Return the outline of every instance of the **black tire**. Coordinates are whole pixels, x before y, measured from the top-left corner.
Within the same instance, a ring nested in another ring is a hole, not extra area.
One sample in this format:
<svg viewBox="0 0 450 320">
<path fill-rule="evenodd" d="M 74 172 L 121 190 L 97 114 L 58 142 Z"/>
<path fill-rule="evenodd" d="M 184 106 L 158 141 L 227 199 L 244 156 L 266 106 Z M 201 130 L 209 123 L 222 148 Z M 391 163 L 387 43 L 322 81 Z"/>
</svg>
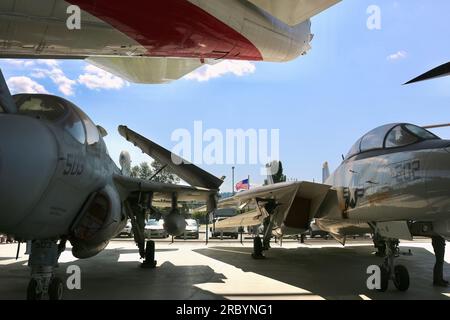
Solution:
<svg viewBox="0 0 450 320">
<path fill-rule="evenodd" d="M 253 239 L 253 248 L 254 250 L 252 256 L 255 259 L 260 259 L 262 256 L 263 258 L 263 244 L 261 238 L 258 236 Z"/>
<path fill-rule="evenodd" d="M 38 285 L 37 281 L 35 279 L 31 279 L 28 285 L 27 292 L 27 300 L 34 301 L 43 299 L 42 298 L 42 293 L 37 293 L 37 289 Z"/>
<path fill-rule="evenodd" d="M 63 281 L 59 278 L 55 277 L 51 280 L 48 290 L 49 299 L 52 300 L 62 300 L 64 290 L 64 286 Z"/>
<path fill-rule="evenodd" d="M 410 285 L 410 280 L 409 273 L 407 269 L 407 268 L 402 265 L 396 265 L 394 269 L 394 284 L 397 289 L 402 292 L 404 292 L 408 290 Z"/>
<path fill-rule="evenodd" d="M 389 273 L 385 266 L 381 265 L 380 268 L 381 274 L 380 285 L 380 289 L 377 289 L 377 291 L 381 292 L 385 292 L 388 290 L 389 284 Z"/>
<path fill-rule="evenodd" d="M 151 240 L 146 241 L 145 257 L 144 262 L 141 264 L 141 268 L 148 269 L 152 269 L 156 268 L 157 264 L 155 260 L 155 242 Z"/>
</svg>

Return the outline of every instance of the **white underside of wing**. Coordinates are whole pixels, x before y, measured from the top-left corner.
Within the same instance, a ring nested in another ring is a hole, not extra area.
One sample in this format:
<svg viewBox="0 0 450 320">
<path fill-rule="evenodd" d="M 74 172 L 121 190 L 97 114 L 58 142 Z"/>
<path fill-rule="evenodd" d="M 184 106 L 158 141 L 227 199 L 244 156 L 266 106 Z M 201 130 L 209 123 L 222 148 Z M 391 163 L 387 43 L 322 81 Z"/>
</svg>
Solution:
<svg viewBox="0 0 450 320">
<path fill-rule="evenodd" d="M 341 1 L 339 0 L 264 0 L 247 0 L 250 2 L 287 24 L 291 26 L 294 26 L 307 20 L 314 16 Z"/>
<path fill-rule="evenodd" d="M 157 84 L 166 83 L 179 79 L 189 73 L 203 65 L 201 59 L 167 58 L 141 57 L 91 57 L 86 59 L 87 62 L 126 80 L 130 82 L 137 83 Z"/>
</svg>

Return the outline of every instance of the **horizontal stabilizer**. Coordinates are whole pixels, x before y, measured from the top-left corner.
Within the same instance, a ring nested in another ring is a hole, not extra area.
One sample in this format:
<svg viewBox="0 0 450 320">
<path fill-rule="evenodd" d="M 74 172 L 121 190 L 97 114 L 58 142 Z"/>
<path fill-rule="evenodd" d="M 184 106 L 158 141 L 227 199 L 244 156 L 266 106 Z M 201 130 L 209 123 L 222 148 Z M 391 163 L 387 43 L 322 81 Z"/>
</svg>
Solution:
<svg viewBox="0 0 450 320">
<path fill-rule="evenodd" d="M 199 59 L 168 58 L 138 57 L 90 57 L 85 60 L 91 64 L 133 83 L 156 84 L 161 84 L 170 82 L 178 79 L 198 68 L 204 63 Z"/>
<path fill-rule="evenodd" d="M 290 26 L 294 26 L 307 20 L 321 12 L 338 3 L 340 0 L 265 0 L 247 0 Z"/>
<path fill-rule="evenodd" d="M 193 186 L 205 188 L 217 191 L 224 181 L 189 162 L 182 159 L 168 150 L 164 148 L 124 126 L 119 126 L 118 131 L 123 137 L 138 147 L 145 153 L 162 164 L 167 166 L 167 170 L 175 174 L 183 180 Z"/>
</svg>

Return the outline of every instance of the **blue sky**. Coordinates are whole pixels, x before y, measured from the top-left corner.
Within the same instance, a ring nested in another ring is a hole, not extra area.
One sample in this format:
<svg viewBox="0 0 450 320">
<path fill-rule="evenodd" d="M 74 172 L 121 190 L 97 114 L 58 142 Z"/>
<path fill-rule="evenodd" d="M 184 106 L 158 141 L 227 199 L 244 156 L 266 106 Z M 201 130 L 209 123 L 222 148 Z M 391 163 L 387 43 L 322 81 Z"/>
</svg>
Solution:
<svg viewBox="0 0 450 320">
<path fill-rule="evenodd" d="M 131 151 L 134 164 L 147 159 L 116 133 L 118 125 L 126 125 L 169 149 L 176 145 L 171 139 L 172 132 L 180 127 L 193 131 L 194 120 L 202 120 L 205 128 L 230 129 L 280 129 L 280 153 L 287 177 L 302 180 L 320 180 L 322 163 L 328 160 L 333 171 L 339 164 L 342 156 L 361 135 L 375 127 L 390 122 L 410 122 L 420 125 L 450 122 L 450 78 L 443 78 L 409 86 L 401 86 L 404 82 L 438 65 L 450 61 L 450 43 L 446 37 L 450 32 L 450 2 L 445 0 L 426 1 L 418 0 L 378 1 L 344 0 L 339 4 L 313 18 L 312 26 L 315 37 L 312 43 L 313 48 L 307 55 L 289 63 L 256 63 L 254 72 L 239 76 L 229 74 L 202 82 L 184 79 L 167 85 L 143 85 L 125 84 L 116 79 L 109 79 L 112 85 L 121 89 L 90 89 L 80 83 L 72 86 L 73 94 L 66 97 L 85 110 L 95 122 L 105 127 L 110 134 L 106 141 L 115 160 L 122 149 Z M 63 95 L 49 73 L 31 76 L 30 67 L 0 60 L 0 65 L 7 79 L 23 76 L 29 77 L 53 94 Z M 67 79 L 77 80 L 82 75 L 95 75 L 95 71 L 85 69 L 87 64 L 81 61 L 62 61 L 57 67 Z M 250 176 L 253 183 L 263 183 L 259 165 L 243 165 L 236 168 L 236 180 Z M 369 15 L 365 12 L 370 4 L 381 8 L 381 30 L 370 30 L 365 26 Z M 207 170 L 218 176 L 227 175 L 223 190 L 231 190 L 231 165 L 201 165 Z M 433 131 L 444 138 L 450 138 L 450 128 Z"/>
</svg>

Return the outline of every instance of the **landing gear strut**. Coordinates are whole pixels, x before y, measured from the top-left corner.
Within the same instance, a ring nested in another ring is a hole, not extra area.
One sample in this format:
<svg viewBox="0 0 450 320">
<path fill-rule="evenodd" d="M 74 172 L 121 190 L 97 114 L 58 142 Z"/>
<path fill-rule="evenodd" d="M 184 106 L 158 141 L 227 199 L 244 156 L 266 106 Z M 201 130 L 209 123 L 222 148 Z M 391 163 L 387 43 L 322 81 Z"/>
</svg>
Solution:
<svg viewBox="0 0 450 320">
<path fill-rule="evenodd" d="M 31 268 L 31 279 L 28 286 L 27 293 L 27 300 L 41 300 L 47 297 L 51 300 L 61 300 L 63 295 L 64 288 L 63 281 L 54 275 L 54 270 L 57 266 L 61 248 L 56 243 L 56 241 L 44 240 L 46 241 L 34 241 L 32 244 L 32 248 L 29 260 L 29 265 Z"/>
<path fill-rule="evenodd" d="M 398 290 L 403 292 L 409 290 L 410 280 L 408 271 L 406 267 L 402 265 L 394 265 L 395 260 L 399 255 L 399 241 L 394 239 L 388 239 L 385 241 L 386 245 L 386 256 L 384 262 L 380 267 L 381 273 L 381 288 L 377 291 L 383 292 L 387 291 L 389 284 L 389 280 L 392 280 L 395 286 Z"/>
</svg>

